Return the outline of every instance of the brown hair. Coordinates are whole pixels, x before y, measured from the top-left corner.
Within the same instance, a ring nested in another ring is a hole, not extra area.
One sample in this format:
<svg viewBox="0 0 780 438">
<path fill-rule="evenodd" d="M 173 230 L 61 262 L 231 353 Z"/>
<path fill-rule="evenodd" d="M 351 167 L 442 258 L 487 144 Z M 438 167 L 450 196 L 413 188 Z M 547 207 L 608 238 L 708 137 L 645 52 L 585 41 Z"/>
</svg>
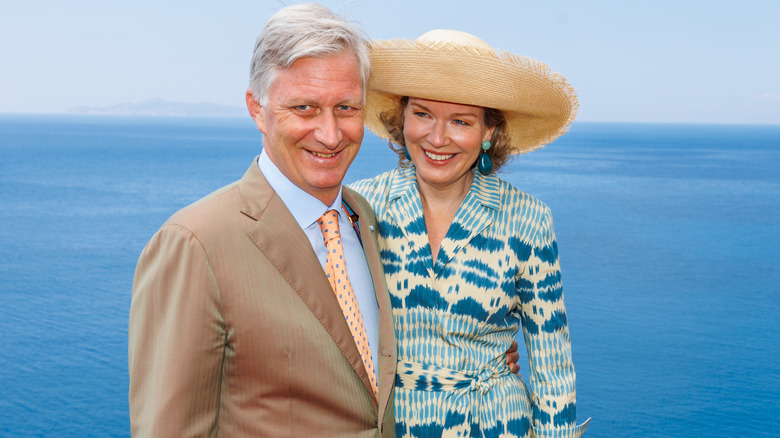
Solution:
<svg viewBox="0 0 780 438">
<path fill-rule="evenodd" d="M 491 108 L 484 108 L 484 123 L 489 127 L 495 127 L 491 139 L 492 146 L 487 152 L 493 163 L 492 172 L 496 172 L 510 160 L 511 156 L 510 138 L 506 133 L 506 120 L 501 111 Z M 406 147 L 403 133 L 404 123 L 404 111 L 408 103 L 409 97 L 404 95 L 399 101 L 397 106 L 392 110 L 381 113 L 379 117 L 386 129 L 390 138 L 388 145 L 399 157 L 399 165 L 406 168 L 412 164 L 406 157 L 405 151 Z M 476 161 L 472 164 L 472 168 L 476 165 Z"/>
</svg>

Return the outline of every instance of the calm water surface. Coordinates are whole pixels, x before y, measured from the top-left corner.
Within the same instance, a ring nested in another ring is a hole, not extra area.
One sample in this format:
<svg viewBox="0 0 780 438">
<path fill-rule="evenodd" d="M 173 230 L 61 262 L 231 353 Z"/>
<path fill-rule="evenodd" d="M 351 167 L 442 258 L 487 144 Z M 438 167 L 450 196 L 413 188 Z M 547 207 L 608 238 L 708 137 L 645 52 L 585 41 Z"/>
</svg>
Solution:
<svg viewBox="0 0 780 438">
<path fill-rule="evenodd" d="M 651 125 L 576 123 L 570 133 L 546 148 L 517 158 L 501 176 L 547 203 L 554 212 L 578 382 L 578 417 L 593 417 L 587 437 L 779 437 L 780 399 L 780 323 L 780 225 L 780 126 Z M 161 119 L 3 115 L 0 120 L 0 308 L 0 437 L 129 437 L 127 394 L 127 323 L 133 270 L 141 249 L 163 221 L 177 209 L 240 177 L 261 148 L 261 137 L 249 119 Z M 369 135 L 346 181 L 368 177 L 392 167 L 395 159 L 381 141 Z"/>
</svg>

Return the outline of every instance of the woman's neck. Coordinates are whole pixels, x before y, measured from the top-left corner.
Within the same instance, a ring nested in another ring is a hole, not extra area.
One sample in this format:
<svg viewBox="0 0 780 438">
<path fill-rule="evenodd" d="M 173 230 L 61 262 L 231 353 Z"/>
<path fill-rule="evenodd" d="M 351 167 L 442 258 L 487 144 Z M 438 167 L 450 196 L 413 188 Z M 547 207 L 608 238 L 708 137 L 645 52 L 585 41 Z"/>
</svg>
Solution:
<svg viewBox="0 0 780 438">
<path fill-rule="evenodd" d="M 468 173 L 466 177 L 452 184 L 444 185 L 430 185 L 423 181 L 418 176 L 417 181 L 429 242 L 434 263 L 437 258 L 439 247 L 454 219 L 456 213 L 466 196 L 473 180 L 473 174 Z"/>
</svg>

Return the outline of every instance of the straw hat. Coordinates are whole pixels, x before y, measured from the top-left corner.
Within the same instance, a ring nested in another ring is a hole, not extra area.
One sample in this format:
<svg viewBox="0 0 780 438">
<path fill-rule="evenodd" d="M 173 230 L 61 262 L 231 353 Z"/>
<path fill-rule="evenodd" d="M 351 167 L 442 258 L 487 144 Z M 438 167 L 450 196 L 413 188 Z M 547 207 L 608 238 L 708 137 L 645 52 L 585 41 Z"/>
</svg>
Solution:
<svg viewBox="0 0 780 438">
<path fill-rule="evenodd" d="M 371 42 L 371 60 L 372 72 L 367 85 L 365 124 L 372 132 L 385 139 L 391 138 L 378 115 L 396 108 L 401 97 L 406 96 L 487 107 L 501 110 L 507 120 L 506 131 L 511 140 L 510 147 L 513 154 L 526 153 L 548 144 L 567 131 L 576 114 L 578 105 L 575 91 L 561 75 L 552 72 L 548 66 L 532 59 L 493 49 L 482 40 L 468 33 L 452 30 L 432 30 L 414 40 L 384 40 Z"/>
</svg>

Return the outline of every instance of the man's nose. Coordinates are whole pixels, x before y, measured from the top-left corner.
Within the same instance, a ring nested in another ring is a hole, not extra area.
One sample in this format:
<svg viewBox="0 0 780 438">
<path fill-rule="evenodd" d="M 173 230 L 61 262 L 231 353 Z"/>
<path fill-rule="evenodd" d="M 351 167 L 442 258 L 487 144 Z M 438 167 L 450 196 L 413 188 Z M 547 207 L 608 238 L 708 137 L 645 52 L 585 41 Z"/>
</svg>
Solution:
<svg viewBox="0 0 780 438">
<path fill-rule="evenodd" d="M 343 137 L 343 135 L 339 125 L 337 117 L 331 113 L 325 113 L 320 118 L 318 126 L 315 130 L 315 139 L 329 149 L 334 149 L 338 147 Z"/>
</svg>

